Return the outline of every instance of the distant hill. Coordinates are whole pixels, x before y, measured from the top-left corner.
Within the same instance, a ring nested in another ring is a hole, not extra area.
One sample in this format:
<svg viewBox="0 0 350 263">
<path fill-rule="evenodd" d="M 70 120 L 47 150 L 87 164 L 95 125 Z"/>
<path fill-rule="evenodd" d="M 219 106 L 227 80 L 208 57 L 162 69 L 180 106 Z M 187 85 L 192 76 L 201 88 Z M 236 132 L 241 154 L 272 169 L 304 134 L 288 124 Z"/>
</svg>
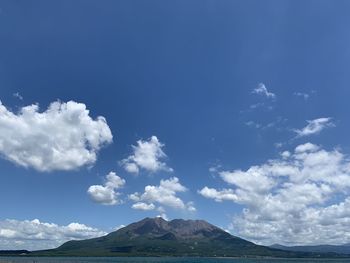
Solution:
<svg viewBox="0 0 350 263">
<path fill-rule="evenodd" d="M 306 252 L 327 253 L 331 253 L 346 254 L 350 255 L 350 244 L 338 245 L 326 245 L 306 246 L 285 246 L 277 244 L 275 244 L 269 247 L 288 251 L 301 252 Z"/>
<path fill-rule="evenodd" d="M 11 256 L 26 255 L 30 254 L 31 253 L 27 250 L 0 250 L 0 256 Z"/>
<path fill-rule="evenodd" d="M 332 254 L 327 255 L 318 253 L 310 253 L 287 251 L 261 246 L 234 236 L 211 224 L 202 220 L 188 220 L 176 219 L 171 221 L 167 221 L 159 217 L 157 218 L 146 218 L 138 222 L 129 225 L 105 236 L 92 239 L 77 241 L 69 241 L 55 249 L 31 252 L 31 255 L 44 256 L 185 256 L 218 257 L 307 257 L 336 256 Z"/>
</svg>

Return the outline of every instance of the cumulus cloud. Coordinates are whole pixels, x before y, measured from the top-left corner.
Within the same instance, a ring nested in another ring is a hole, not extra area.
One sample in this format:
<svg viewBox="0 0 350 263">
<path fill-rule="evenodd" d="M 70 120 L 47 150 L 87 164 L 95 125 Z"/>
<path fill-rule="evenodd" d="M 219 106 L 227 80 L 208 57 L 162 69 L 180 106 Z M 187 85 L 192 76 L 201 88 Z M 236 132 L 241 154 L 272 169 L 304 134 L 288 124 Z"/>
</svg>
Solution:
<svg viewBox="0 0 350 263">
<path fill-rule="evenodd" d="M 213 188 L 210 188 L 206 186 L 199 191 L 198 191 L 201 195 L 207 198 L 213 199 L 218 202 L 221 202 L 225 200 L 235 201 L 237 200 L 237 196 L 232 189 L 227 189 L 219 190 L 219 191 Z"/>
<path fill-rule="evenodd" d="M 231 228 L 236 234 L 253 241 L 267 245 L 275 243 L 280 243 L 289 245 L 330 243 L 331 244 L 342 244 L 350 242 L 350 200 L 348 196 L 350 192 L 350 158 L 336 149 L 328 151 L 314 144 L 308 143 L 297 146 L 293 152 L 283 152 L 280 158 L 270 160 L 263 164 L 250 167 L 248 170 L 222 171 L 218 174 L 228 187 L 224 189 L 205 187 L 199 191 L 201 195 L 219 202 L 224 201 L 231 201 L 244 207 L 241 214 L 234 217 Z"/>
<path fill-rule="evenodd" d="M 317 118 L 319 119 L 310 120 L 306 121 L 309 123 L 303 128 L 294 130 L 297 134 L 298 137 L 302 137 L 307 136 L 314 134 L 318 134 L 319 133 L 326 128 L 330 127 L 334 127 L 335 125 L 331 122 L 331 118 Z"/>
<path fill-rule="evenodd" d="M 129 199 L 136 202 L 131 208 L 138 209 L 147 210 L 156 209 L 154 204 L 158 204 L 162 206 L 165 206 L 177 209 L 185 209 L 189 211 L 196 211 L 192 202 L 185 204 L 182 199 L 177 196 L 177 193 L 179 193 L 187 191 L 186 187 L 182 186 L 177 177 L 173 177 L 166 180 L 161 180 L 159 186 L 146 185 L 144 192 L 141 194 L 136 192 L 136 193 L 129 195 Z"/>
<path fill-rule="evenodd" d="M 108 233 L 95 228 L 94 228 L 78 223 L 71 223 L 65 226 L 61 226 L 53 223 L 40 222 L 38 219 L 21 221 L 17 220 L 8 219 L 6 220 L 0 221 L 0 250 L 17 249 L 22 249 L 33 250 L 54 248 L 69 240 L 75 240 L 91 238 L 102 236 Z"/>
<path fill-rule="evenodd" d="M 308 142 L 308 143 L 303 144 L 299 145 L 295 148 L 295 152 L 297 153 L 310 152 L 314 152 L 318 150 L 319 148 L 320 147 L 316 145 Z M 286 151 L 282 153 L 283 158 L 284 157 L 288 157 L 290 156 L 290 152 Z"/>
<path fill-rule="evenodd" d="M 39 112 L 39 105 L 32 105 L 21 108 L 18 113 L 10 112 L 0 101 L 0 153 L 2 157 L 18 165 L 25 167 L 31 167 L 39 171 L 68 170 L 76 169 L 83 166 L 94 164 L 97 158 L 97 154 L 101 147 L 112 142 L 112 134 L 104 118 L 100 116 L 95 119 L 91 118 L 85 104 L 71 101 L 66 103 L 58 102 L 51 103 L 47 110 L 43 112 Z"/>
<path fill-rule="evenodd" d="M 148 204 L 143 202 L 138 202 L 132 205 L 133 210 L 134 209 L 147 211 L 150 210 L 154 210 L 156 208 L 154 204 L 152 203 Z"/>
<path fill-rule="evenodd" d="M 116 191 L 125 185 L 125 180 L 117 176 L 115 172 L 111 172 L 106 176 L 106 180 L 104 184 L 105 185 L 94 185 L 90 186 L 87 192 L 93 201 L 105 205 L 115 205 L 120 203 L 121 202 L 118 198 L 120 194 L 120 193 Z"/>
<path fill-rule="evenodd" d="M 259 83 L 257 87 L 254 89 L 253 89 L 252 93 L 264 96 L 268 98 L 275 99 L 276 97 L 277 96 L 273 93 L 268 91 L 268 90 L 264 84 L 263 83 Z"/>
<path fill-rule="evenodd" d="M 149 140 L 138 140 L 136 146 L 132 146 L 133 150 L 133 154 L 128 157 L 129 158 L 124 159 L 120 162 L 126 171 L 131 173 L 138 174 L 141 169 L 154 173 L 159 171 L 163 171 L 172 172 L 173 170 L 172 168 L 168 167 L 166 163 L 162 162 L 161 160 L 167 157 L 163 150 L 164 144 L 161 143 L 156 136 L 152 136 Z"/>
</svg>

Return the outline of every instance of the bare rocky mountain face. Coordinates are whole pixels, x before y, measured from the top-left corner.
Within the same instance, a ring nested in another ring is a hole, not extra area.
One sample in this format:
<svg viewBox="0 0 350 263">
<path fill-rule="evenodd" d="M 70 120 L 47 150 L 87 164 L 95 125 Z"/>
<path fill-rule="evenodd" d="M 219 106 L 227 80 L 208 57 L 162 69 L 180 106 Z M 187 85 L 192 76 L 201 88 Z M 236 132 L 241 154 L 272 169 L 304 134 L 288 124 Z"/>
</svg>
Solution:
<svg viewBox="0 0 350 263">
<path fill-rule="evenodd" d="M 130 235 L 130 238 L 134 238 L 142 236 L 145 237 L 150 237 L 164 239 L 169 238 L 179 240 L 200 239 L 213 237 L 234 237 L 229 234 L 221 229 L 215 226 L 210 224 L 203 220 L 190 220 L 176 219 L 171 221 L 167 221 L 160 217 L 155 218 L 146 218 L 138 222 L 131 224 L 120 231 L 114 232 L 109 235 L 116 235 L 125 234 Z"/>
</svg>

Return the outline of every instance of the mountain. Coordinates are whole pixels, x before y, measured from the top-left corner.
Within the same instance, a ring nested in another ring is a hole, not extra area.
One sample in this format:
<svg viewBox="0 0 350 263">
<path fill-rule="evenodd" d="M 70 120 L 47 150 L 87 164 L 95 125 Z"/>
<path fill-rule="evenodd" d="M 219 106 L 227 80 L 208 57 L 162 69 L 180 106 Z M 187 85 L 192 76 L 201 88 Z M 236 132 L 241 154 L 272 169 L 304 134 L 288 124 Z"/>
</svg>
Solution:
<svg viewBox="0 0 350 263">
<path fill-rule="evenodd" d="M 261 246 L 234 236 L 213 225 L 201 220 L 188 220 L 176 219 L 169 222 L 157 216 L 157 218 L 146 218 L 138 222 L 134 223 L 102 237 L 78 241 L 69 241 L 55 249 L 31 252 L 32 255 L 45 256 L 190 256 L 223 257 L 228 256 L 233 257 L 254 256 L 277 257 L 291 257 L 320 256 L 320 253 L 316 254 L 287 251 Z"/>
<path fill-rule="evenodd" d="M 27 250 L 0 250 L 0 256 L 12 256 L 27 255 L 31 253 Z"/>
<path fill-rule="evenodd" d="M 326 253 L 331 253 L 346 254 L 350 255 L 350 244 L 338 245 L 324 245 L 304 246 L 284 246 L 279 244 L 275 244 L 269 247 L 288 251 L 301 252 L 305 252 Z"/>
</svg>

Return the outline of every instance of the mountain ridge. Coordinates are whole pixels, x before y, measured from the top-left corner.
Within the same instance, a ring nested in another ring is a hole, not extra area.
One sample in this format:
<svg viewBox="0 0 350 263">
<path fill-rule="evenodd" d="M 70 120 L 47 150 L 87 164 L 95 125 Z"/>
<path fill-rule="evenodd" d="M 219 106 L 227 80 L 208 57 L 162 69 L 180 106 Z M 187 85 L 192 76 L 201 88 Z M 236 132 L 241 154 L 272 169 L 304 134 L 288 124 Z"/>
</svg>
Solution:
<svg viewBox="0 0 350 263">
<path fill-rule="evenodd" d="M 75 240 L 69 241 L 54 249 L 45 250 L 32 252 L 31 255 L 38 256 L 168 256 L 211 257 L 322 257 L 326 254 L 287 251 L 258 245 L 251 242 L 235 236 L 203 220 L 192 220 L 176 219 L 167 221 L 159 217 L 154 218 L 146 218 L 101 237 L 84 240 Z M 328 255 L 334 257 L 333 253 Z"/>
</svg>

